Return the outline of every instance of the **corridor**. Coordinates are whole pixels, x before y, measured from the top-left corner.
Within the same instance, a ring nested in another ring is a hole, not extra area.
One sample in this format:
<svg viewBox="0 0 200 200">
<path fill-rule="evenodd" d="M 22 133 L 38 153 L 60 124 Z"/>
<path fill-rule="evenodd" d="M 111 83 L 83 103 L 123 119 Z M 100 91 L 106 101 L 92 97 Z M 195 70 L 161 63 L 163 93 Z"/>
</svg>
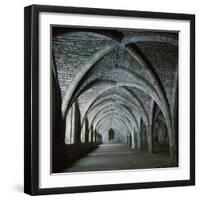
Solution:
<svg viewBox="0 0 200 200">
<path fill-rule="evenodd" d="M 51 48 L 52 57 L 51 68 L 51 98 L 52 111 L 51 115 L 52 125 L 52 173 L 127 169 L 139 169 L 178 166 L 178 141 L 179 137 L 178 132 L 178 32 L 145 30 L 112 28 L 98 29 L 94 27 L 63 27 L 55 25 L 52 29 Z"/>
<path fill-rule="evenodd" d="M 114 170 L 135 169 L 156 168 L 171 167 L 175 166 L 175 163 L 171 162 L 169 156 L 170 155 L 166 152 L 151 154 L 146 151 L 139 151 L 135 149 L 133 149 L 129 146 L 124 144 L 101 144 L 103 145 L 99 145 L 97 149 L 87 155 L 83 158 L 74 163 L 71 167 L 63 171 L 64 172 L 82 172 L 89 171 L 110 170 Z"/>
</svg>

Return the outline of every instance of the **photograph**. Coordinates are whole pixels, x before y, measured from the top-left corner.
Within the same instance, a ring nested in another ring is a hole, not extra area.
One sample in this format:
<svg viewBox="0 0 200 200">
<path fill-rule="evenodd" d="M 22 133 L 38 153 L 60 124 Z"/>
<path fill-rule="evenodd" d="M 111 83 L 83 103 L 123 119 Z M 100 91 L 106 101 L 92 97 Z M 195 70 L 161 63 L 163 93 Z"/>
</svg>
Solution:
<svg viewBox="0 0 200 200">
<path fill-rule="evenodd" d="M 179 167 L 178 156 L 178 67 L 179 32 L 171 30 L 127 29 L 123 28 L 63 26 L 53 24 L 50 29 L 51 33 L 51 101 L 51 173 L 64 173 L 81 172 L 143 169 Z"/>
<path fill-rule="evenodd" d="M 125 10 L 39 5 L 32 5 L 25 8 L 25 47 L 24 106 L 26 123 L 24 129 L 24 192 L 33 195 L 71 193 L 153 188 L 195 185 L 195 46 L 195 15 L 187 14 Z"/>
</svg>

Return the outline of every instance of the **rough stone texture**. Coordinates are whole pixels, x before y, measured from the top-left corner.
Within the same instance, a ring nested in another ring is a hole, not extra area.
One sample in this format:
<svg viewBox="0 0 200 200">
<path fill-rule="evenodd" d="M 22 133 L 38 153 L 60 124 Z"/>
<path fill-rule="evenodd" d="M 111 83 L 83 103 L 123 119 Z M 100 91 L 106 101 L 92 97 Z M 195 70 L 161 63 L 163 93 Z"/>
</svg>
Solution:
<svg viewBox="0 0 200 200">
<path fill-rule="evenodd" d="M 59 35 L 53 38 L 53 50 L 55 57 L 57 67 L 58 71 L 58 78 L 60 85 L 62 97 L 64 95 L 67 90 L 69 86 L 73 81 L 73 79 L 79 71 L 81 67 L 81 63 L 82 64 L 88 60 L 90 56 L 91 56 L 97 51 L 112 42 L 104 37 L 98 35 L 98 37 L 90 33 L 76 33 L 72 34 L 68 33 L 64 33 L 66 34 Z"/>
<path fill-rule="evenodd" d="M 175 75 L 176 68 L 178 63 L 178 52 L 176 47 L 169 45 L 161 43 L 155 43 L 157 44 L 151 43 L 140 43 L 138 45 L 142 52 L 143 52 L 154 68 L 157 75 L 159 79 L 167 97 L 169 104 L 172 105 L 172 98 L 173 86 Z"/>
</svg>

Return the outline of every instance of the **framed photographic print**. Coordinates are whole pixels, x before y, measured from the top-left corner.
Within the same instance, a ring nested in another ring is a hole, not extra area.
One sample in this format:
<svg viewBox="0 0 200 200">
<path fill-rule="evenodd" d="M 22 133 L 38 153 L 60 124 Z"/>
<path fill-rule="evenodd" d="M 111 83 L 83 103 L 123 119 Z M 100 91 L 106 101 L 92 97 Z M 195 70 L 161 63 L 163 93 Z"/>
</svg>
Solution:
<svg viewBox="0 0 200 200">
<path fill-rule="evenodd" d="M 195 181 L 195 16 L 190 14 L 182 14 L 103 9 L 33 5 L 25 8 L 25 116 L 24 123 L 25 127 L 24 136 L 24 192 L 32 195 L 83 192 L 179 186 L 194 185 Z"/>
</svg>

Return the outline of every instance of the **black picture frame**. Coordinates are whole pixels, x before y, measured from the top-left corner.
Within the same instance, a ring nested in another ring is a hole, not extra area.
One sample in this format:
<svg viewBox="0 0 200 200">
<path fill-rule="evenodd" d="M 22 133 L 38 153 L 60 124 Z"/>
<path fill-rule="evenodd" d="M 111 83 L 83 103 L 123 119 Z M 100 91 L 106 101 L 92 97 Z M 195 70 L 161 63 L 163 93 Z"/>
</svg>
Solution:
<svg viewBox="0 0 200 200">
<path fill-rule="evenodd" d="M 154 188 L 180 186 L 195 185 L 195 15 L 189 14 L 181 14 L 169 13 L 134 11 L 121 10 L 101 9 L 92 8 L 72 7 L 52 6 L 40 5 L 32 5 L 24 8 L 24 14 L 24 192 L 31 195 L 38 195 L 55 194 L 66 193 L 89 192 L 101 191 L 120 190 L 133 189 Z M 188 20 L 190 24 L 190 179 L 186 180 L 152 182 L 119 184 L 97 185 L 88 186 L 52 188 L 39 188 L 39 85 L 40 87 L 39 78 L 39 15 L 41 12 L 56 13 L 68 13 L 85 14 L 117 17 L 115 16 L 149 18 L 158 19 L 183 20 Z"/>
</svg>

